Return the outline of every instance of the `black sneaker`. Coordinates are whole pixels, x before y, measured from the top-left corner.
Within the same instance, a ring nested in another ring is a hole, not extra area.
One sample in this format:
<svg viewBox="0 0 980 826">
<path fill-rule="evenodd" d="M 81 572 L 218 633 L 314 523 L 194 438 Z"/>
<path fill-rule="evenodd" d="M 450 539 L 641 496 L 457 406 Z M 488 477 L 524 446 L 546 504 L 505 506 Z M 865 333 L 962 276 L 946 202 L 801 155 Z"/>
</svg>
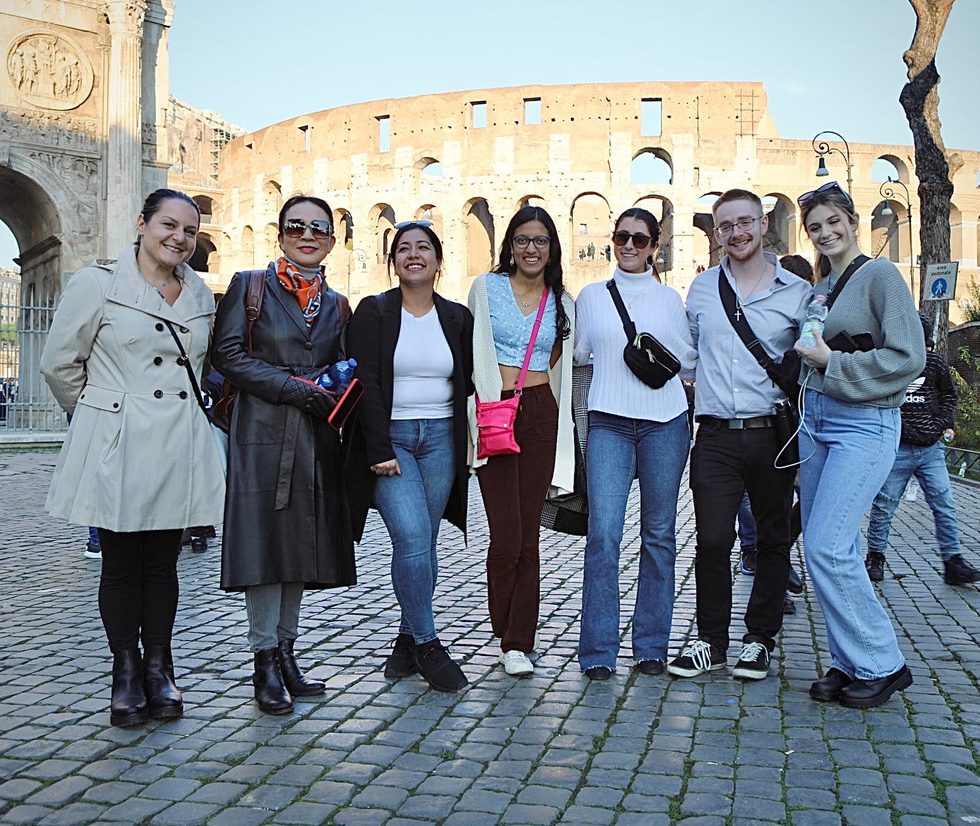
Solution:
<svg viewBox="0 0 980 826">
<path fill-rule="evenodd" d="M 783 615 L 787 616 L 796 614 L 796 604 L 788 595 L 784 595 L 782 610 Z"/>
<path fill-rule="evenodd" d="M 728 665 L 725 654 L 714 650 L 710 643 L 702 640 L 697 640 L 689 646 L 667 666 L 667 672 L 674 676 L 689 678 L 713 671 L 723 669 Z"/>
<path fill-rule="evenodd" d="M 637 662 L 635 668 L 641 673 L 647 675 L 658 676 L 664 673 L 666 666 L 666 662 L 652 658 L 651 660 L 644 660 Z"/>
<path fill-rule="evenodd" d="M 980 581 L 980 571 L 964 560 L 961 555 L 957 554 L 944 561 L 944 583 L 951 585 L 963 585 L 975 583 Z"/>
<path fill-rule="evenodd" d="M 604 666 L 593 666 L 585 670 L 584 673 L 587 678 L 594 681 L 606 681 L 610 679 L 613 673 L 612 669 Z"/>
<path fill-rule="evenodd" d="M 787 585 L 787 589 L 791 594 L 798 595 L 802 594 L 804 587 L 802 579 L 800 575 L 793 566 L 790 566 L 789 576 Z"/>
<path fill-rule="evenodd" d="M 205 553 L 208 549 L 208 540 L 203 536 L 194 536 L 191 540 L 191 551 L 196 554 Z"/>
<path fill-rule="evenodd" d="M 757 555 L 757 549 L 753 548 L 749 548 L 741 550 L 740 566 L 740 570 L 743 575 L 752 576 L 756 573 Z"/>
<path fill-rule="evenodd" d="M 766 678 L 769 674 L 768 670 L 770 655 L 764 644 L 757 642 L 746 642 L 743 646 L 737 662 L 732 671 L 732 677 L 740 679 L 760 680 Z"/>
<path fill-rule="evenodd" d="M 384 676 L 389 679 L 396 679 L 409 676 L 417 672 L 414 659 L 415 653 L 415 645 L 414 638 L 409 634 L 400 634 L 395 639 L 392 652 L 386 660 Z"/>
<path fill-rule="evenodd" d="M 881 582 L 884 578 L 884 568 L 885 558 L 883 553 L 875 551 L 869 551 L 866 557 L 865 564 L 869 578 L 873 582 Z"/>
<path fill-rule="evenodd" d="M 468 681 L 457 663 L 452 660 L 446 647 L 437 638 L 415 647 L 414 665 L 417 670 L 433 689 L 445 692 L 455 692 L 468 685 Z"/>
</svg>

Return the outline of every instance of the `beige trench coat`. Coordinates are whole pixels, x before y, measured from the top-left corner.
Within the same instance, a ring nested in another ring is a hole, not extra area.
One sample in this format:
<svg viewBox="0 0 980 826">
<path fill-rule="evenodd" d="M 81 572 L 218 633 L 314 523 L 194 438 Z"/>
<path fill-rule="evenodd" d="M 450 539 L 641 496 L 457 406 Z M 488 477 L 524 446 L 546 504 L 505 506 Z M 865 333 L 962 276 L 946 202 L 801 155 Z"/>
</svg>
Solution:
<svg viewBox="0 0 980 826">
<path fill-rule="evenodd" d="M 183 289 L 172 307 L 139 274 L 134 247 L 127 250 L 117 263 L 98 262 L 77 272 L 69 281 L 56 312 L 41 360 L 41 371 L 60 405 L 73 415 L 48 494 L 46 509 L 54 516 L 76 524 L 94 526 L 118 532 L 173 529 L 220 523 L 222 516 L 225 477 L 207 418 L 196 399 L 176 343 L 164 322 L 172 322 L 199 380 L 208 350 L 215 309 L 213 295 L 197 274 L 186 265 L 182 266 Z"/>
</svg>

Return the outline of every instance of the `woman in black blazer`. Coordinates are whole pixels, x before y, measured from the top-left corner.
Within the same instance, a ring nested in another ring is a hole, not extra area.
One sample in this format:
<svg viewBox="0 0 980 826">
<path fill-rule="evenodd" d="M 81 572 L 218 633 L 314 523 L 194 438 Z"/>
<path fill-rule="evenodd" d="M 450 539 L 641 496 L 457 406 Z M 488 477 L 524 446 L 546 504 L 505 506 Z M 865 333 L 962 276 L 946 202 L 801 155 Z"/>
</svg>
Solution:
<svg viewBox="0 0 980 826">
<path fill-rule="evenodd" d="M 354 537 L 360 542 L 369 506 L 374 505 L 384 520 L 392 542 L 391 582 L 401 609 L 401 626 L 385 668 L 385 677 L 398 678 L 419 672 L 434 689 L 453 692 L 467 685 L 466 677 L 437 637 L 431 603 L 438 572 L 437 543 L 440 520 L 444 517 L 465 532 L 468 473 L 467 396 L 472 393 L 472 316 L 466 307 L 442 298 L 433 290 L 443 259 L 441 242 L 427 220 L 399 224 L 390 248 L 388 267 L 399 278 L 399 287 L 361 301 L 348 327 L 347 351 L 358 361 L 357 373 L 366 390 L 349 432 L 348 479 Z"/>
</svg>

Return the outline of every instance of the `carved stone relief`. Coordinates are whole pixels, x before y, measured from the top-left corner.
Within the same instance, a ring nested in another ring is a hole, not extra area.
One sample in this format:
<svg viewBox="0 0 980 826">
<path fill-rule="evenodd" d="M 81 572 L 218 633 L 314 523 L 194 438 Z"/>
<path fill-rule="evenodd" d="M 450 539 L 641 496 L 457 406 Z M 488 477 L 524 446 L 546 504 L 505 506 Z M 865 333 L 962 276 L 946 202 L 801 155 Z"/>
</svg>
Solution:
<svg viewBox="0 0 980 826">
<path fill-rule="evenodd" d="M 9 80 L 18 96 L 27 103 L 44 108 L 56 110 L 69 110 L 79 107 L 89 96 L 93 87 L 93 69 L 90 60 L 78 46 L 63 35 L 43 31 L 27 32 L 15 39 L 7 53 L 6 66 Z"/>
<path fill-rule="evenodd" d="M 75 117 L 65 113 L 56 113 L 12 108 L 8 109 L 0 108 L 0 138 L 35 145 L 43 145 L 86 152 L 94 154 L 99 153 L 98 138 L 98 127 L 95 119 Z"/>
<path fill-rule="evenodd" d="M 97 257 L 97 236 L 100 224 L 97 206 L 99 187 L 99 163 L 93 159 L 44 151 L 31 151 L 28 156 L 32 161 L 49 169 L 64 183 L 66 192 L 70 194 L 72 203 L 59 206 L 59 212 L 73 224 L 71 234 L 65 239 L 73 248 L 78 258 L 84 261 Z"/>
</svg>

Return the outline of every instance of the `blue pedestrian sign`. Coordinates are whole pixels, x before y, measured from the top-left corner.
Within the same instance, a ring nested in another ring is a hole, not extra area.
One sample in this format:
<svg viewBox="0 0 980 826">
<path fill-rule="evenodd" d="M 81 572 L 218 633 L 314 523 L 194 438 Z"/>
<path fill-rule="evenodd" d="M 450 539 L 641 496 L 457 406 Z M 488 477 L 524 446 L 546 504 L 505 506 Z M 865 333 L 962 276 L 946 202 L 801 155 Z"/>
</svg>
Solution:
<svg viewBox="0 0 980 826">
<path fill-rule="evenodd" d="M 940 301 L 948 301 L 954 299 L 958 267 L 958 262 L 947 262 L 928 265 L 926 269 L 925 282 L 925 300 Z"/>
</svg>

